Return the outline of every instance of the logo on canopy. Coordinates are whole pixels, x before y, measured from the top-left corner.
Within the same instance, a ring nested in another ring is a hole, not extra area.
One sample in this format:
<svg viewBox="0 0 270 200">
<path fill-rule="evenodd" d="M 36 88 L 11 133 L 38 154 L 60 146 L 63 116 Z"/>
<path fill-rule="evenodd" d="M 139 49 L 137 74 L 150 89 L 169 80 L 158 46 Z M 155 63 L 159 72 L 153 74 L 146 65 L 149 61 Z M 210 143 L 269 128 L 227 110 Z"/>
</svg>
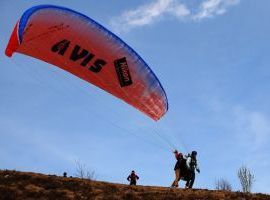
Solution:
<svg viewBox="0 0 270 200">
<path fill-rule="evenodd" d="M 115 67 L 119 82 L 122 88 L 123 87 L 128 86 L 132 84 L 133 83 L 132 80 L 128 66 L 128 64 L 125 57 L 118 59 L 114 61 L 114 63 Z"/>
</svg>

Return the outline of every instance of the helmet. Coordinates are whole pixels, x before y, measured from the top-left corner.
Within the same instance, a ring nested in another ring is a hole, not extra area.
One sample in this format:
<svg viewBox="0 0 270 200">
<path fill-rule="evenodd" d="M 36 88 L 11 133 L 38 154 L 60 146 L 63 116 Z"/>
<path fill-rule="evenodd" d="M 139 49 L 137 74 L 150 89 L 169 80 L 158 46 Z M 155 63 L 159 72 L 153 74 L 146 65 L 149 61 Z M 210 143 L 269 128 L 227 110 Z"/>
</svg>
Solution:
<svg viewBox="0 0 270 200">
<path fill-rule="evenodd" d="M 194 156 L 198 155 L 197 154 L 197 151 L 192 151 L 191 155 Z"/>
</svg>

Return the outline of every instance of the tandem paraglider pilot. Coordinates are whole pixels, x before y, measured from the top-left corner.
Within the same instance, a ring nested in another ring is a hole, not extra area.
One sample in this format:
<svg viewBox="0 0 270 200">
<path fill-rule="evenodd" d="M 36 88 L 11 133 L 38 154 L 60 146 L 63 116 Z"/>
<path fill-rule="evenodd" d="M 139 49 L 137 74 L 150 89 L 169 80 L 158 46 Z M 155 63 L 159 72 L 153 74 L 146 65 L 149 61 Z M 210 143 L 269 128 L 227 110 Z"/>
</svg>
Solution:
<svg viewBox="0 0 270 200">
<path fill-rule="evenodd" d="M 127 178 L 127 179 L 130 183 L 130 185 L 136 185 L 137 183 L 137 181 L 139 178 L 138 174 L 137 176 L 134 170 L 133 169 L 131 173 Z"/>
<path fill-rule="evenodd" d="M 186 162 L 187 168 L 189 172 L 189 176 L 190 176 L 186 183 L 186 188 L 192 188 L 193 186 L 193 184 L 195 180 L 195 169 L 199 174 L 200 172 L 200 170 L 198 166 L 197 157 L 197 151 L 192 151 L 191 155 L 188 156 Z"/>
<path fill-rule="evenodd" d="M 183 156 L 184 155 L 176 150 L 172 153 L 174 153 L 176 160 L 177 160 L 174 168 L 175 174 L 175 179 L 172 184 L 171 187 L 178 187 L 178 182 L 181 180 L 187 181 L 186 182 L 185 188 L 192 188 L 195 180 L 195 169 L 199 174 L 200 172 L 200 170 L 198 166 L 197 157 L 197 153 L 196 151 L 192 151 L 192 153 L 187 155 Z"/>
</svg>

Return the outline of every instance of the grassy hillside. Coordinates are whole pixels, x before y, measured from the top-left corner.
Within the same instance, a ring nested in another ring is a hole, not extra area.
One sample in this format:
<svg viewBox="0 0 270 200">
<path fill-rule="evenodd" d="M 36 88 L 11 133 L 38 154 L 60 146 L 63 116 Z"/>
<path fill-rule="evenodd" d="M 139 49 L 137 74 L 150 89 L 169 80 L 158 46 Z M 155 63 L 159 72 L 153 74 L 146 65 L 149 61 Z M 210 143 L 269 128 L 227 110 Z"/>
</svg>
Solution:
<svg viewBox="0 0 270 200">
<path fill-rule="evenodd" d="M 262 194 L 245 194 L 238 192 L 213 191 L 207 190 L 176 189 L 161 187 L 139 186 L 131 186 L 120 184 L 115 184 L 96 181 L 84 180 L 77 178 L 67 178 L 49 175 L 12 171 L 4 170 L 6 171 L 0 171 L 0 200 L 22 200 L 26 199 L 29 200 L 33 199 L 44 200 L 48 199 L 55 200 L 67 200 L 74 199 L 79 200 L 90 199 L 95 199 L 116 200 L 120 199 L 127 200 L 138 200 L 143 199 L 152 200 L 170 200 L 174 199 L 189 200 L 212 200 L 216 199 L 229 200 L 247 200 L 251 199 L 262 200 L 270 200 L 270 196 Z"/>
</svg>

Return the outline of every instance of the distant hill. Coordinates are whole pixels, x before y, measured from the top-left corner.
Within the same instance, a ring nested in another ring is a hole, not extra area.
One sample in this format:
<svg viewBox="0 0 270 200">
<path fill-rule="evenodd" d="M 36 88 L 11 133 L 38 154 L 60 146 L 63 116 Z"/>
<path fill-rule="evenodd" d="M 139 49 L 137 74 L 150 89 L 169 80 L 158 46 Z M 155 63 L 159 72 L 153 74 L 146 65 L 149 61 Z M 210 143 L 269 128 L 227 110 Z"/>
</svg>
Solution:
<svg viewBox="0 0 270 200">
<path fill-rule="evenodd" d="M 53 175 L 45 175 L 41 174 L 4 170 L 5 171 L 0 170 L 0 200 L 25 200 L 23 199 L 32 200 L 76 200 L 90 200 L 94 199 L 115 200 L 138 200 L 142 199 L 151 200 L 172 200 L 176 199 L 185 200 L 215 200 L 219 199 L 226 200 L 248 200 L 252 199 L 257 200 L 270 200 L 270 196 L 262 194 L 246 194 L 239 192 L 231 192 L 207 190 L 202 190 L 196 189 L 192 190 L 165 188 L 167 187 L 137 186 L 132 186 L 121 184 L 116 184 L 104 182 L 85 180 L 77 178 L 66 178 Z"/>
</svg>

